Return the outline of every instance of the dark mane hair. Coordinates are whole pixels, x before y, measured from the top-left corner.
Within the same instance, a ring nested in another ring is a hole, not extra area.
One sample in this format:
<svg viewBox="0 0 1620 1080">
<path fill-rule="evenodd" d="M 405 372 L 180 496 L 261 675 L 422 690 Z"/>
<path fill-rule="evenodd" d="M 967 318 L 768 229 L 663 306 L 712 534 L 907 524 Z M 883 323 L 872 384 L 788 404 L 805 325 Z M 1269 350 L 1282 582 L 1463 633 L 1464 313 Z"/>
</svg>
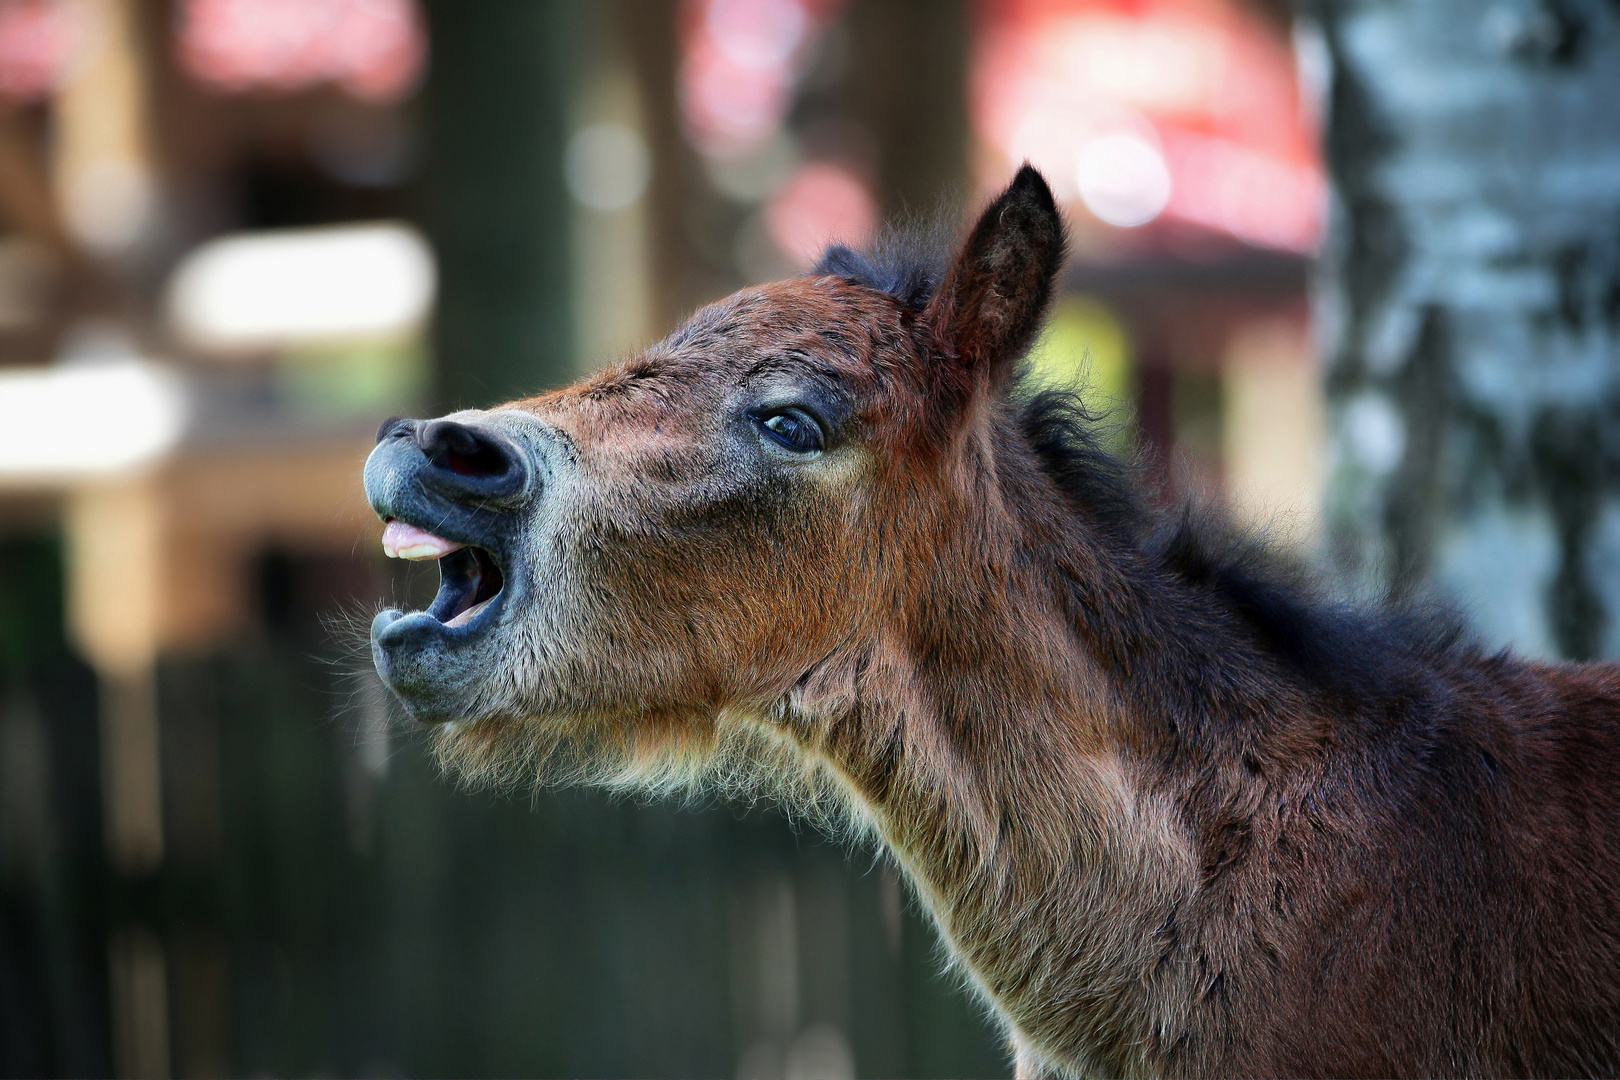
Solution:
<svg viewBox="0 0 1620 1080">
<path fill-rule="evenodd" d="M 1305 563 L 1268 544 L 1264 536 L 1236 525 L 1219 505 L 1200 505 L 1189 498 L 1168 509 L 1156 509 L 1142 496 L 1139 470 L 1111 454 L 1098 440 L 1098 418 L 1075 391 L 1042 388 L 1026 395 L 1019 414 L 1019 428 L 1048 475 L 1092 530 L 1111 545 L 1124 547 L 1144 558 L 1161 579 L 1198 593 L 1287 674 L 1341 702 L 1371 705 L 1392 695 L 1411 695 L 1430 663 L 1479 650 L 1457 614 L 1432 600 L 1358 603 L 1333 595 Z"/>
<path fill-rule="evenodd" d="M 1145 470 L 1107 450 L 1101 435 L 1107 419 L 1090 408 L 1077 390 L 1035 385 L 1025 373 L 1012 387 L 1018 428 L 1048 475 L 1090 527 L 1110 543 L 1136 550 L 1168 579 L 1202 594 L 1245 629 L 1253 643 L 1295 677 L 1338 700 L 1366 703 L 1410 690 L 1421 666 L 1459 652 L 1478 653 L 1459 616 L 1432 599 L 1356 603 L 1330 594 L 1303 565 L 1232 522 L 1222 508 L 1186 500 L 1171 509 L 1155 508 L 1145 496 Z M 886 293 L 908 308 L 922 309 L 936 290 L 947 264 L 951 232 L 939 226 L 887 231 L 864 252 L 834 244 L 817 261 L 813 274 L 841 276 Z"/>
</svg>

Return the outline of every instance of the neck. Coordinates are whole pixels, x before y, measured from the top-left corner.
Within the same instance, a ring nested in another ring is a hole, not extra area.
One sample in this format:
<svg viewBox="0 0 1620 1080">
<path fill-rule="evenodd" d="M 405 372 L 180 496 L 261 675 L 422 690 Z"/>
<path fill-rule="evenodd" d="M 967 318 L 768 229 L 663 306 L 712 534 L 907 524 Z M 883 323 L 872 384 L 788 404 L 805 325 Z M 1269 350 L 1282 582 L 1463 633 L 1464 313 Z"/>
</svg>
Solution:
<svg viewBox="0 0 1620 1080">
<path fill-rule="evenodd" d="M 1324 747 L 1354 737 L 1355 729 L 1327 729 L 1338 714 L 1382 715 L 1429 691 L 1429 640 L 1397 621 L 1372 622 L 1315 602 L 1246 542 L 1210 522 L 1184 521 L 1160 532 L 1105 456 L 1074 440 L 1036 461 L 1040 440 L 1007 434 L 968 452 L 951 483 L 969 495 L 915 500 L 945 508 L 915 541 L 921 578 L 901 585 L 910 606 L 875 604 L 905 614 L 824 663 L 794 690 L 784 714 L 798 723 L 800 746 L 830 767 L 907 871 L 962 966 L 1034 1057 L 1072 1070 L 1122 1074 L 1219 1070 L 1238 1016 L 1225 973 L 1242 967 L 1250 1008 L 1264 1008 L 1265 955 L 1233 955 L 1231 942 L 1264 939 L 1269 915 L 1249 902 L 1269 870 L 1249 854 L 1251 816 Z"/>
<path fill-rule="evenodd" d="M 908 635 L 883 634 L 824 665 L 799 688 L 791 708 L 808 749 L 831 766 L 909 875 L 959 962 L 1013 1030 L 1014 1040 L 1066 1068 L 1122 1074 L 1154 1070 L 1151 1048 L 1166 1026 L 1153 986 L 1176 904 L 1193 888 L 1197 865 L 1177 807 L 1145 783 L 1141 759 L 1130 747 L 1127 698 L 1065 608 L 1055 570 L 1015 576 L 1004 566 L 981 568 L 984 581 L 1002 585 L 973 598 L 980 619 L 970 629 L 918 612 Z M 1088 1058 L 1076 1060 L 1073 1047 L 1087 1047 Z"/>
</svg>

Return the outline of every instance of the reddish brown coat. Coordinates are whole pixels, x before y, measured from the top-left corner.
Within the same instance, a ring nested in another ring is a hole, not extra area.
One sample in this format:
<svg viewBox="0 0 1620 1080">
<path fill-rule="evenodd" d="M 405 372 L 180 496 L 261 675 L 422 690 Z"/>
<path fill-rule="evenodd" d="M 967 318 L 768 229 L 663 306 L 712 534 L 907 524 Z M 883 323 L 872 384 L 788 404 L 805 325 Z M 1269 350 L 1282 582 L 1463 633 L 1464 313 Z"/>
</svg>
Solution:
<svg viewBox="0 0 1620 1080">
<path fill-rule="evenodd" d="M 1541 665 L 1482 653 L 1438 618 L 1338 608 L 1215 519 L 1151 513 L 1070 400 L 1020 395 L 1013 369 L 1040 324 L 1062 254 L 1062 225 L 1044 182 L 1027 168 L 985 214 L 948 266 L 831 252 L 819 275 L 742 292 L 701 312 L 663 343 L 574 387 L 453 421 L 512 451 L 539 480 L 483 518 L 468 517 L 466 542 L 490 544 L 513 599 L 465 655 L 412 683 L 398 653 L 379 646 L 379 665 L 418 715 L 456 718 L 436 736 L 445 762 L 473 777 L 513 782 L 562 777 L 655 788 L 694 783 L 752 783 L 836 800 L 892 853 L 1016 1046 L 1020 1071 L 1124 1075 L 1594 1075 L 1620 1072 L 1620 668 Z M 399 449 L 368 483 L 381 514 L 411 517 L 410 483 L 437 467 L 434 447 Z M 816 454 L 777 446 L 763 424 L 789 405 L 811 412 L 825 442 Z"/>
</svg>

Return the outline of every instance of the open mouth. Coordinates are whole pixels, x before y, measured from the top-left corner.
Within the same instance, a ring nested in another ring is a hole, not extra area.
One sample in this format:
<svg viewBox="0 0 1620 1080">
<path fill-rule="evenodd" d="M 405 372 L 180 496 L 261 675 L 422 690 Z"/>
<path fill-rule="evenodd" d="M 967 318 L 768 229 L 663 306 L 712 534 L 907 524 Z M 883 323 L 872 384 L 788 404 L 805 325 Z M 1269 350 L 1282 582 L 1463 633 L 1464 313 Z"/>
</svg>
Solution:
<svg viewBox="0 0 1620 1080">
<path fill-rule="evenodd" d="M 437 560 L 440 571 L 440 588 L 425 614 L 447 627 L 463 627 L 471 624 L 491 607 L 502 591 L 504 578 L 499 566 L 490 552 L 483 548 L 447 540 L 396 519 L 387 519 L 382 540 L 385 553 L 392 557 L 416 561 Z"/>
</svg>

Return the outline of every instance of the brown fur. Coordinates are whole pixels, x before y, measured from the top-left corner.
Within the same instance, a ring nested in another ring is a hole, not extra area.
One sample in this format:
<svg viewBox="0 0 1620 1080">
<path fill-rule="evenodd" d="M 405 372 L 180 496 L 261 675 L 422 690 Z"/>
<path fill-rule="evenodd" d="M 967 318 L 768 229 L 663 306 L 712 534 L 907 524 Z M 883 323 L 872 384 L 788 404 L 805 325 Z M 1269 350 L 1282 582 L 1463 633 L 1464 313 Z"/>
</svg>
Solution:
<svg viewBox="0 0 1620 1080">
<path fill-rule="evenodd" d="M 543 489 L 509 511 L 525 538 L 527 597 L 491 634 L 460 719 L 437 730 L 443 761 L 473 779 L 506 783 L 563 778 L 668 791 L 707 783 L 791 792 L 872 832 L 893 855 L 1018 1049 L 1020 1071 L 1125 1075 L 1601 1075 L 1620 1067 L 1620 669 L 1540 665 L 1481 653 L 1451 632 L 1397 613 L 1339 611 L 1216 527 L 1142 510 L 1124 473 L 1089 442 L 1084 419 L 1058 400 L 1019 400 L 1011 372 L 1041 322 L 1062 253 L 1062 226 L 1043 181 L 1027 168 L 977 224 L 959 255 L 916 296 L 879 288 L 848 251 L 829 256 L 832 273 L 746 290 L 704 310 L 663 343 L 578 385 L 461 420 L 504 432 L 535 432 Z M 801 462 L 762 451 L 742 409 L 809 396 L 829 420 L 826 452 Z"/>
</svg>

